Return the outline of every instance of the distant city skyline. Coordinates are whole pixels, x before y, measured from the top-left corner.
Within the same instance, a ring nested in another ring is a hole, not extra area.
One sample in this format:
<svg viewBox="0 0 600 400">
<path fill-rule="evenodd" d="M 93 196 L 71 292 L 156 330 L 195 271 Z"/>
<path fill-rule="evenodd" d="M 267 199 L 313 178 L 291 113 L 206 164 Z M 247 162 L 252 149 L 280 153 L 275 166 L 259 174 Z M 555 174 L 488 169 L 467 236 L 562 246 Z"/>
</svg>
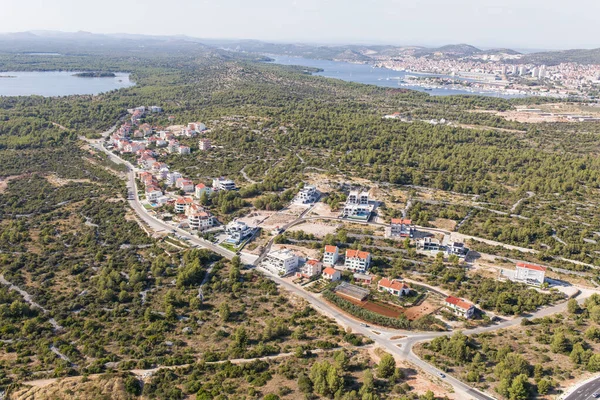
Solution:
<svg viewBox="0 0 600 400">
<path fill-rule="evenodd" d="M 566 4 L 560 0 L 453 0 L 424 0 L 409 3 L 399 0 L 204 0 L 177 0 L 167 3 L 156 0 L 146 0 L 142 3 L 107 0 L 100 2 L 86 2 L 77 0 L 4 0 L 0 17 L 0 31 L 5 33 L 36 30 L 85 31 L 96 33 L 123 33 L 157 35 L 182 35 L 211 39 L 252 39 L 275 42 L 326 44 L 373 44 L 437 46 L 447 44 L 466 43 L 485 48 L 504 47 L 523 50 L 546 49 L 600 48 L 600 26 L 596 20 L 600 12 L 600 3 L 596 0 L 572 0 Z"/>
</svg>

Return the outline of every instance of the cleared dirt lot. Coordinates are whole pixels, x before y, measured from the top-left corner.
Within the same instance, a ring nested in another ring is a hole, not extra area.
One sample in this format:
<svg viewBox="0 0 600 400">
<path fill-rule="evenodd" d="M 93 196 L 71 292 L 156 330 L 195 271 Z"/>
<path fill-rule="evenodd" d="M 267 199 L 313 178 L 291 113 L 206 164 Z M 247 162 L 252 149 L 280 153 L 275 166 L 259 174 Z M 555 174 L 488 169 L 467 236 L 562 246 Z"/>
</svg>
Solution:
<svg viewBox="0 0 600 400">
<path fill-rule="evenodd" d="M 421 304 L 422 305 L 407 308 L 404 312 L 407 318 L 412 321 L 419 318 L 433 313 L 437 311 L 440 307 L 426 301 Z"/>
<path fill-rule="evenodd" d="M 289 214 L 284 210 L 280 212 L 266 211 L 256 211 L 238 219 L 243 222 L 244 222 L 250 226 L 259 227 L 268 232 L 274 229 L 285 225 L 297 219 L 297 215 Z"/>
<path fill-rule="evenodd" d="M 330 224 L 320 223 L 306 222 L 304 223 L 293 227 L 287 230 L 291 232 L 298 231 L 302 231 L 308 234 L 312 234 L 318 238 L 322 238 L 328 234 L 334 234 L 341 224 Z"/>
<path fill-rule="evenodd" d="M 305 258 L 320 259 L 321 255 L 319 250 L 313 249 L 309 249 L 304 247 L 287 244 L 283 245 L 278 244 L 274 244 L 271 248 L 275 250 L 280 249 L 290 249 L 297 255 Z"/>
</svg>

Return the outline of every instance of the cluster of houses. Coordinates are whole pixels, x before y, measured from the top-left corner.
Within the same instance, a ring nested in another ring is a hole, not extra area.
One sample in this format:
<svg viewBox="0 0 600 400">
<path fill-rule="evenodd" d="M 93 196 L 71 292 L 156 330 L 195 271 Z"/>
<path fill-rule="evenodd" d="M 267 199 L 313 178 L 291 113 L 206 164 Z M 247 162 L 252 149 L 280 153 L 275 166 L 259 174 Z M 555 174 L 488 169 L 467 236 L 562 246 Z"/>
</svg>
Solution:
<svg viewBox="0 0 600 400">
<path fill-rule="evenodd" d="M 113 144 L 116 149 L 125 153 L 133 153 L 138 156 L 137 164 L 141 170 L 137 175 L 144 187 L 146 201 L 152 205 L 160 205 L 169 204 L 173 205 L 179 224 L 194 230 L 204 230 L 216 225 L 216 218 L 197 201 L 205 194 L 210 195 L 213 191 L 226 190 L 236 190 L 235 183 L 224 178 L 215 178 L 212 183 L 212 187 L 208 186 L 201 182 L 196 184 L 176 171 L 171 171 L 166 163 L 158 161 L 156 151 L 146 147 L 145 143 L 153 143 L 158 147 L 166 147 L 167 151 L 173 153 L 185 154 L 189 153 L 189 147 L 181 145 L 173 138 L 178 135 L 193 136 L 207 129 L 205 125 L 200 123 L 190 123 L 178 133 L 162 131 L 155 134 L 153 127 L 148 124 L 137 125 L 137 129 L 132 132 L 133 128 L 147 112 L 163 112 L 159 107 L 153 106 L 148 108 L 138 107 L 127 111 L 132 115 L 131 123 L 127 122 L 117 129 L 111 138 Z M 210 139 L 204 138 L 200 140 L 200 148 L 207 150 L 211 148 Z M 169 187 L 179 190 L 183 195 L 166 195 L 163 189 Z M 146 142 L 130 140 L 134 137 L 147 138 Z"/>
<path fill-rule="evenodd" d="M 328 267 L 331 273 L 324 277 L 329 280 L 338 280 L 341 276 L 340 270 L 333 268 L 337 266 L 339 269 L 351 271 L 357 274 L 365 274 L 370 266 L 371 260 L 371 255 L 369 252 L 351 249 L 346 250 L 343 264 L 339 263 L 340 259 L 339 249 L 337 246 L 327 245 L 324 249 L 322 261 L 313 260 L 309 259 L 305 262 L 291 250 L 278 250 L 268 253 L 262 266 L 274 273 L 285 276 L 295 273 L 299 276 L 307 278 L 312 278 L 325 272 L 323 266 Z M 335 274 L 331 269 L 336 271 L 340 274 Z"/>
<path fill-rule="evenodd" d="M 216 225 L 216 219 L 203 207 L 198 203 L 204 194 L 209 195 L 215 191 L 235 189 L 235 184 L 229 181 L 223 185 L 224 178 L 216 178 L 213 182 L 213 186 L 209 187 L 203 183 L 194 184 L 192 180 L 184 177 L 177 171 L 170 172 L 168 166 L 164 163 L 148 159 L 145 152 L 137 163 L 145 170 L 138 173 L 138 177 L 145 187 L 145 193 L 146 199 L 149 203 L 159 205 L 172 204 L 176 214 L 181 214 L 185 216 L 181 222 L 187 222 L 188 228 L 196 230 L 204 230 Z M 184 193 L 182 196 L 167 196 L 163 191 L 162 186 L 173 187 Z"/>
<path fill-rule="evenodd" d="M 206 130 L 206 126 L 202 123 L 198 122 L 192 122 L 188 124 L 180 130 L 174 131 L 159 130 L 147 123 L 140 123 L 142 119 L 147 112 L 157 113 L 162 112 L 162 108 L 157 106 L 146 107 L 142 106 L 127 110 L 131 115 L 130 122 L 126 122 L 114 132 L 110 139 L 110 145 L 114 147 L 118 152 L 137 154 L 152 145 L 156 148 L 164 148 L 167 153 L 174 154 L 179 154 L 183 155 L 190 154 L 191 150 L 189 146 L 184 145 L 179 142 L 178 137 L 195 137 Z M 209 150 L 213 147 L 209 138 L 200 138 L 198 145 L 200 150 L 205 151 Z M 175 119 L 171 115 L 168 120 Z"/>
</svg>

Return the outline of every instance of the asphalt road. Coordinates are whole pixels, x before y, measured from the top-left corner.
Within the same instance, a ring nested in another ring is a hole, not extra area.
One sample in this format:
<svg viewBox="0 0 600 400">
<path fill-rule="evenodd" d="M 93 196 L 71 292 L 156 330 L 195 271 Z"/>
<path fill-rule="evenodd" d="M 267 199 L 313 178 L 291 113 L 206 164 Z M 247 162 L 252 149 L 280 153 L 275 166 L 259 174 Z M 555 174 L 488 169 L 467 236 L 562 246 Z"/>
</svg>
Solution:
<svg viewBox="0 0 600 400">
<path fill-rule="evenodd" d="M 563 399 L 565 400 L 590 400 L 595 398 L 593 395 L 600 392 L 600 377 L 585 384 L 578 388 L 572 393 Z"/>
<path fill-rule="evenodd" d="M 310 292 L 275 275 L 264 269 L 260 268 L 266 275 L 286 290 L 304 299 L 322 313 L 334 319 L 341 325 L 369 338 L 386 351 L 400 359 L 408 361 L 453 389 L 456 394 L 462 399 L 475 399 L 486 400 L 494 398 L 471 387 L 420 359 L 413 353 L 413 346 L 419 342 L 431 340 L 436 337 L 452 334 L 447 332 L 441 332 L 435 333 L 393 330 L 379 327 L 368 327 L 363 323 L 339 311 L 317 295 Z M 127 165 L 129 169 L 127 187 L 134 197 L 128 202 L 140 218 L 154 230 L 171 232 L 175 230 L 178 235 L 188 239 L 189 243 L 209 249 L 229 259 L 236 255 L 233 252 L 167 224 L 149 214 L 139 201 L 135 179 L 135 167 L 109 151 L 98 141 L 87 141 L 95 148 L 106 153 L 114 162 Z M 464 331 L 465 335 L 492 331 L 518 325 L 523 318 L 516 318 L 493 325 Z M 527 317 L 541 317 L 566 311 L 566 302 L 554 306 L 543 308 Z M 581 393 L 576 392 L 578 397 L 568 396 L 568 400 L 583 400 L 589 397 L 579 397 L 588 392 L 590 396 L 596 390 L 600 389 L 600 379 L 584 385 Z M 335 219 L 337 218 L 306 217 L 310 207 L 299 218 L 283 227 L 285 229 L 310 219 Z M 249 265 L 257 265 L 262 256 L 258 259 L 245 259 L 242 255 L 242 261 Z M 588 291 L 578 296 L 577 301 L 581 302 L 593 292 Z M 271 248 L 272 240 L 266 247 L 263 255 Z M 399 339 L 391 339 L 395 336 L 404 336 Z M 375 223 L 369 223 L 373 225 L 383 225 Z"/>
</svg>

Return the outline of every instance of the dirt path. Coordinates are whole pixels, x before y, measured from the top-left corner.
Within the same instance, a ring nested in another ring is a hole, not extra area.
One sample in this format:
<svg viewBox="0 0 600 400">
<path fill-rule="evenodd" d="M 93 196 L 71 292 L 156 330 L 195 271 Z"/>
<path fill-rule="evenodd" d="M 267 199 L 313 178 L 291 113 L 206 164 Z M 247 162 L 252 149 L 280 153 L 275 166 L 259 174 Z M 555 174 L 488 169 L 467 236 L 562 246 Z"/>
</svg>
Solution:
<svg viewBox="0 0 600 400">
<path fill-rule="evenodd" d="M 532 198 L 535 194 L 534 192 L 528 191 L 527 194 L 528 197 L 522 198 L 517 201 L 511 208 L 511 213 L 515 212 L 515 211 L 521 202 L 527 199 Z"/>
<path fill-rule="evenodd" d="M 49 314 L 49 311 L 34 301 L 31 295 L 24 290 L 17 286 L 6 280 L 2 274 L 0 274 L 0 283 L 4 284 L 4 285 L 9 287 L 9 290 L 13 290 L 17 292 L 22 296 L 25 301 L 33 307 L 40 309 L 44 314 Z M 50 318 L 49 322 L 53 327 L 56 332 L 63 329 L 57 322 L 54 318 Z"/>
<path fill-rule="evenodd" d="M 240 172 L 245 179 L 252 184 L 256 184 L 256 181 L 253 180 L 246 174 L 245 169 L 245 165 Z"/>
</svg>

